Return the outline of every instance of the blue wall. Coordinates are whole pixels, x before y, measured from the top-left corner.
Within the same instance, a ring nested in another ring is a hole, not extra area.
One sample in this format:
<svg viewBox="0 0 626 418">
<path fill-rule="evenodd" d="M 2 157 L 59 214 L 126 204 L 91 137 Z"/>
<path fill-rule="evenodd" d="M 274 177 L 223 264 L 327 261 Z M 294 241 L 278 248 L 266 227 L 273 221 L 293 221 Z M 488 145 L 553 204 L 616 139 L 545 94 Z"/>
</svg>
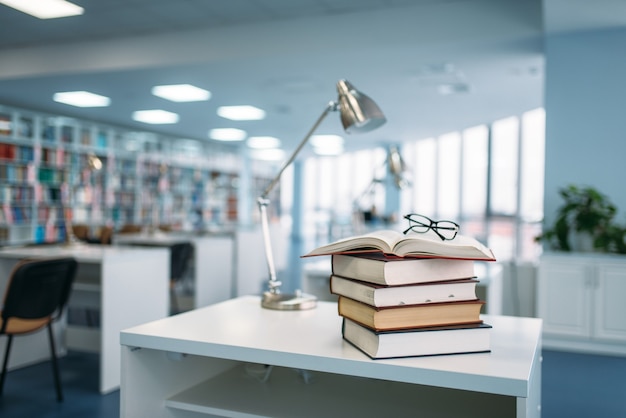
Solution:
<svg viewBox="0 0 626 418">
<path fill-rule="evenodd" d="M 606 195 L 616 204 L 619 210 L 616 221 L 626 224 L 626 30 L 621 29 L 561 34 L 547 37 L 545 48 L 546 59 L 545 100 L 546 118 L 545 217 L 548 224 L 554 219 L 554 214 L 561 201 L 557 194 L 558 189 L 568 184 L 593 186 Z"/>
</svg>

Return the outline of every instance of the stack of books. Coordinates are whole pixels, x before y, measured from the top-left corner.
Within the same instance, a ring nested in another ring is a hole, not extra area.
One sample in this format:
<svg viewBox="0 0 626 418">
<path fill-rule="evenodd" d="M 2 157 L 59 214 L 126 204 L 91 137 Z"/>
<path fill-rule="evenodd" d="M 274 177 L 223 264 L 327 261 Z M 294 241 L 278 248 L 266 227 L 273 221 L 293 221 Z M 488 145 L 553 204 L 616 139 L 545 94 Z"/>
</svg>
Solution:
<svg viewBox="0 0 626 418">
<path fill-rule="evenodd" d="M 480 315 L 484 302 L 477 297 L 476 287 L 479 282 L 475 277 L 474 262 L 479 261 L 495 261 L 493 253 L 473 238 L 458 235 L 453 241 L 443 241 L 435 235 L 423 234 L 402 235 L 392 231 L 379 231 L 370 234 L 345 239 L 318 248 L 304 256 L 331 255 L 332 273 L 330 280 L 330 291 L 338 296 L 338 314 L 343 318 L 342 333 L 343 338 L 373 359 L 449 354 L 490 352 L 490 325 L 483 322 Z"/>
</svg>

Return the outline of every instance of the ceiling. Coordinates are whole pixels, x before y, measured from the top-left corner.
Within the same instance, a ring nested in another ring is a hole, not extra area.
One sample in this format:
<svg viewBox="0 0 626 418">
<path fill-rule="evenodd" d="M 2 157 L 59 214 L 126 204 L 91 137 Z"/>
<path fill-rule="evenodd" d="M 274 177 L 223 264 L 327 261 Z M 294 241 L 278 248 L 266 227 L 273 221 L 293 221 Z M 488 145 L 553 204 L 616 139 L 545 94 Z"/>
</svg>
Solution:
<svg viewBox="0 0 626 418">
<path fill-rule="evenodd" d="M 208 129 L 234 127 L 246 130 L 249 136 L 276 136 L 287 151 L 293 150 L 331 100 L 336 100 L 335 82 L 345 78 L 377 102 L 389 121 L 378 130 L 345 138 L 348 150 L 423 138 L 491 121 L 542 106 L 544 14 L 546 28 L 557 31 L 624 24 L 624 0 L 600 0 L 589 6 L 582 0 L 337 0 L 73 0 L 86 10 L 82 16 L 41 21 L 0 4 L 0 103 L 179 137 L 208 141 Z M 213 97 L 208 102 L 175 103 L 150 95 L 152 85 L 188 83 L 210 90 Z M 51 101 L 55 91 L 86 90 L 111 97 L 112 103 L 108 108 L 79 109 Z M 216 116 L 217 106 L 248 104 L 264 109 L 268 116 L 262 121 L 233 122 Z M 164 109 L 180 114 L 180 122 L 173 125 L 148 125 L 132 121 L 131 112 L 146 109 Z M 320 126 L 316 134 L 343 134 L 337 116 L 331 114 Z M 451 94 L 440 94 L 442 84 Z"/>
</svg>

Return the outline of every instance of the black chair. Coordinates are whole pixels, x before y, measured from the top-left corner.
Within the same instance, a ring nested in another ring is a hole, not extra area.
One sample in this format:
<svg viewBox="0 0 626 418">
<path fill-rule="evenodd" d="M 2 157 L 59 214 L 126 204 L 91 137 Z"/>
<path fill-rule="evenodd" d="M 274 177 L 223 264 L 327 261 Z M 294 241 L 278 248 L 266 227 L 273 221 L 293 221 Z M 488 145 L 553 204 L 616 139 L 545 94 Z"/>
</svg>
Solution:
<svg viewBox="0 0 626 418">
<path fill-rule="evenodd" d="M 24 260 L 16 265 L 12 272 L 5 292 L 4 303 L 0 316 L 0 335 L 8 336 L 0 381 L 0 397 L 2 394 L 13 336 L 32 333 L 45 327 L 48 331 L 54 380 L 58 400 L 60 403 L 63 399 L 52 328 L 52 322 L 60 317 L 67 302 L 70 294 L 77 267 L 76 259 L 71 258 L 50 259 Z"/>
<path fill-rule="evenodd" d="M 171 310 L 174 314 L 179 312 L 176 294 L 176 286 L 179 281 L 183 279 L 188 267 L 194 252 L 194 248 L 192 244 L 187 242 L 170 245 L 170 290 Z"/>
</svg>

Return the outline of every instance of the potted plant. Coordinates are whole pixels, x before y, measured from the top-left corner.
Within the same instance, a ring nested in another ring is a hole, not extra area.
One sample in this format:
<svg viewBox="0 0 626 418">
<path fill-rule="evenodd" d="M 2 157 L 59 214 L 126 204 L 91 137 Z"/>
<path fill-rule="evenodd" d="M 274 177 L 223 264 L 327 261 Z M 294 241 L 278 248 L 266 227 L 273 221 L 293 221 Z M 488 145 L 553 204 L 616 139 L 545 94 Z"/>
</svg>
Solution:
<svg viewBox="0 0 626 418">
<path fill-rule="evenodd" d="M 552 227 L 546 229 L 537 239 L 547 242 L 553 249 L 563 251 L 593 251 L 626 253 L 626 245 L 624 241 L 626 229 L 613 223 L 617 208 L 608 198 L 593 187 L 579 187 L 575 185 L 569 185 L 559 190 L 559 194 L 564 202 L 558 209 L 556 219 Z M 587 241 L 588 245 L 581 245 L 580 241 Z"/>
<path fill-rule="evenodd" d="M 605 251 L 610 252 L 621 254 L 626 254 L 626 227 L 620 226 L 621 225 L 612 224 L 599 236 L 597 240 L 599 248 L 605 249 Z"/>
</svg>

